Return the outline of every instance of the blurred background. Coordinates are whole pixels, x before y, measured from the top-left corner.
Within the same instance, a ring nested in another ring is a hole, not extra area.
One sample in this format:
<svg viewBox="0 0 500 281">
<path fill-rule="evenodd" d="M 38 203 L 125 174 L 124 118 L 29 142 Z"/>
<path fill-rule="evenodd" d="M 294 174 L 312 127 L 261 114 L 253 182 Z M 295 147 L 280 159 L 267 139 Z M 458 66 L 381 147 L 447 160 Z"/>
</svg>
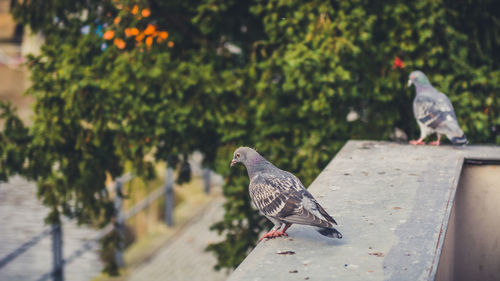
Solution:
<svg viewBox="0 0 500 281">
<path fill-rule="evenodd" d="M 307 187 L 348 139 L 369 139 L 405 142 L 420 136 L 412 112 L 414 89 L 405 87 L 410 72 L 418 69 L 426 73 L 433 86 L 447 94 L 455 108 L 459 123 L 471 144 L 500 144 L 500 6 L 494 1 L 282 1 L 235 1 L 30 0 L 0 0 L 0 280 L 197 280 L 224 280 L 254 246 L 259 234 L 270 225 L 250 205 L 247 188 L 249 182 L 243 167 L 228 169 L 233 151 L 239 146 L 252 146 L 279 167 L 295 173 Z"/>
</svg>

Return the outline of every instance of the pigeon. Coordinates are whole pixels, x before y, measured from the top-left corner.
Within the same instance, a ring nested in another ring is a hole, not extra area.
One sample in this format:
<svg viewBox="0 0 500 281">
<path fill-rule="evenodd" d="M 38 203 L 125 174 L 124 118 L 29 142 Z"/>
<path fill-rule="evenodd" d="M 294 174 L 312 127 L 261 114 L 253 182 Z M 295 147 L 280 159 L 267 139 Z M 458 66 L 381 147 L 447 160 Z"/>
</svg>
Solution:
<svg viewBox="0 0 500 281">
<path fill-rule="evenodd" d="M 318 232 L 323 235 L 332 238 L 342 238 L 342 234 L 333 227 L 337 223 L 304 187 L 298 178 L 289 172 L 280 169 L 276 167 L 253 149 L 248 147 L 240 147 L 234 152 L 230 167 L 233 167 L 237 163 L 242 163 L 246 167 L 250 181 L 249 188 L 249 192 L 252 202 L 264 216 L 272 222 L 274 226 L 270 231 L 262 236 L 259 241 L 265 238 L 272 238 L 282 236 L 288 236 L 285 231 L 293 224 L 301 224 L 315 227 Z"/>
<path fill-rule="evenodd" d="M 410 141 L 411 145 L 425 145 L 424 139 L 430 134 L 437 133 L 437 140 L 430 143 L 432 145 L 440 145 L 442 135 L 446 135 L 449 140 L 455 145 L 464 145 L 468 143 L 467 139 L 463 132 L 459 126 L 452 104 L 446 95 L 440 92 L 433 87 L 424 73 L 420 71 L 413 71 L 409 77 L 408 86 L 415 85 L 416 89 L 416 96 L 413 102 L 413 107 L 414 115 L 420 128 L 421 135 L 419 139 Z"/>
</svg>

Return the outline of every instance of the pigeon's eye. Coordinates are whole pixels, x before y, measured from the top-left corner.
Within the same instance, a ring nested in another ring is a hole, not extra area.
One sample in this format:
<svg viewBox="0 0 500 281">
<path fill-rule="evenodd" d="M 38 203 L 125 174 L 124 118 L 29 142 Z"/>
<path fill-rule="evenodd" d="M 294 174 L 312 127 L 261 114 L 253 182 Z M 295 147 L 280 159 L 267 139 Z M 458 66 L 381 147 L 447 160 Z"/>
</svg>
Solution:
<svg viewBox="0 0 500 281">
<path fill-rule="evenodd" d="M 235 156 L 235 158 L 239 158 L 240 157 L 240 153 L 237 153 Z"/>
</svg>

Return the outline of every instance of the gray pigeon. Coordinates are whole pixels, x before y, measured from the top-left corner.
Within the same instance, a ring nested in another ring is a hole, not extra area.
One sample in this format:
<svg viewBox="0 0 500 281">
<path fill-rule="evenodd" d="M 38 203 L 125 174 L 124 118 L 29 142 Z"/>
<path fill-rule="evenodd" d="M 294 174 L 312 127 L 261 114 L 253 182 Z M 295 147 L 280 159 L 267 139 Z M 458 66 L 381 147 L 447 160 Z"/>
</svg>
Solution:
<svg viewBox="0 0 500 281">
<path fill-rule="evenodd" d="M 419 139 L 410 141 L 410 144 L 417 145 L 425 145 L 424 139 L 430 134 L 437 133 L 437 141 L 431 142 L 430 145 L 440 145 L 441 136 L 444 134 L 455 145 L 464 145 L 468 143 L 465 135 L 459 126 L 452 104 L 446 95 L 440 92 L 433 87 L 423 72 L 419 71 L 413 71 L 409 77 L 408 86 L 415 85 L 416 89 L 416 96 L 413 102 L 413 107 L 414 115 L 420 128 L 421 135 Z"/>
<path fill-rule="evenodd" d="M 284 232 L 293 224 L 301 224 L 314 226 L 319 233 L 325 236 L 333 238 L 342 238 L 342 234 L 332 226 L 338 224 L 324 209 L 304 187 L 298 178 L 289 172 L 281 170 L 268 161 L 253 149 L 246 147 L 240 147 L 234 153 L 231 163 L 231 167 L 237 163 L 241 163 L 245 165 L 250 179 L 249 192 L 252 202 L 264 216 L 274 223 L 274 227 L 266 234 L 261 237 L 259 241 L 265 238 L 271 238 L 288 235 Z M 283 226 L 282 230 L 278 231 Z"/>
</svg>

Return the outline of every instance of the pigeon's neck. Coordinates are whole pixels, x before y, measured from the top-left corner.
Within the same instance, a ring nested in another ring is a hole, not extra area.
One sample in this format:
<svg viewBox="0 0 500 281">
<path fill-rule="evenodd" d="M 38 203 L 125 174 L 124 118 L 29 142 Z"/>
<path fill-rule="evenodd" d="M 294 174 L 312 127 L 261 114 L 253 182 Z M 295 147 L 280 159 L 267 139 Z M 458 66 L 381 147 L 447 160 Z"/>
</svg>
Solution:
<svg viewBox="0 0 500 281">
<path fill-rule="evenodd" d="M 425 92 L 427 92 L 427 90 L 433 89 L 432 85 L 430 84 L 416 84 L 416 90 L 417 94 Z"/>
<path fill-rule="evenodd" d="M 249 161 L 248 165 L 246 165 L 248 174 L 250 179 L 258 173 L 272 169 L 276 167 L 271 163 L 261 156 L 260 155 Z"/>
</svg>

